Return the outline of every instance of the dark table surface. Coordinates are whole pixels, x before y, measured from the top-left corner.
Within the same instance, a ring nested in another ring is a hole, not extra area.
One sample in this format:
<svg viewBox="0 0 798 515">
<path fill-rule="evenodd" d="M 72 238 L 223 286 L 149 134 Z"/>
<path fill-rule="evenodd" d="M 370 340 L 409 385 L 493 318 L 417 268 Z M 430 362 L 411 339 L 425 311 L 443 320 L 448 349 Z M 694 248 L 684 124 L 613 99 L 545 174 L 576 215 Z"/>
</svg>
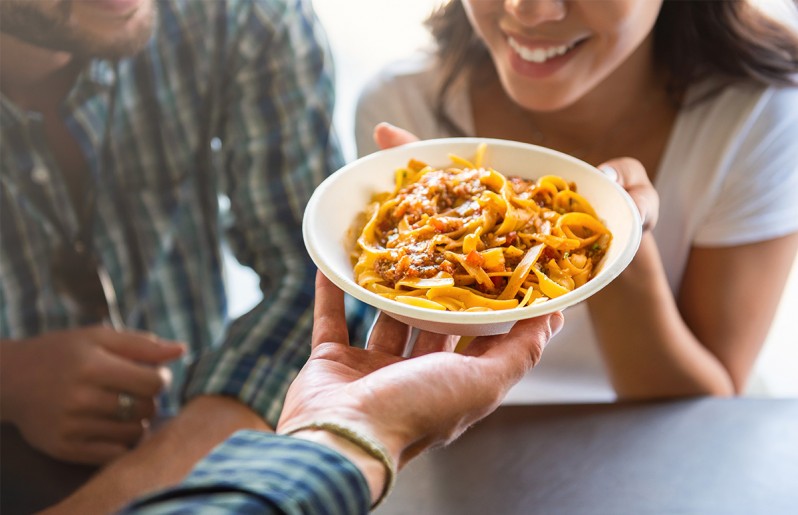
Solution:
<svg viewBox="0 0 798 515">
<path fill-rule="evenodd" d="M 393 494 L 375 515 L 444 515 L 587 514 L 596 515 L 695 514 L 798 515 L 798 400 L 739 399 L 702 399 L 677 402 L 565 405 L 503 406 L 448 447 L 430 452 L 408 465 L 401 473 Z M 87 479 L 94 469 L 59 463 L 26 449 L 17 432 L 4 425 L 2 433 L 0 493 L 3 514 L 30 513 L 56 501 Z"/>
<path fill-rule="evenodd" d="M 97 467 L 64 463 L 48 457 L 35 450 L 27 444 L 15 427 L 8 424 L 0 424 L 0 515 L 15 515 L 30 514 L 45 508 L 61 500 L 88 480 L 96 471 Z"/>
<path fill-rule="evenodd" d="M 400 475 L 392 496 L 376 511 L 376 515 L 407 515 L 622 514 L 767 514 L 798 514 L 798 399 L 708 399 L 655 403 L 512 406 L 502 407 L 447 448 L 432 451 L 408 465 Z"/>
</svg>

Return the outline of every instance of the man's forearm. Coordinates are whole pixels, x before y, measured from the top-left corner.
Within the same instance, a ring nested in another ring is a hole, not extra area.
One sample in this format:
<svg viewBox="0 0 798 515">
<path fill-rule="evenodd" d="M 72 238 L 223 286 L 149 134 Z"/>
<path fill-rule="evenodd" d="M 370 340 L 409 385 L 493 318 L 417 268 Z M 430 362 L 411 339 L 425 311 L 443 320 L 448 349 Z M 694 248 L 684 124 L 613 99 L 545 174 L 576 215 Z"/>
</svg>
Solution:
<svg viewBox="0 0 798 515">
<path fill-rule="evenodd" d="M 62 513 L 79 513 L 86 514 L 114 512 L 141 495 L 173 485 L 183 479 L 199 460 L 230 435 L 240 429 L 272 430 L 260 416 L 235 399 L 218 396 L 200 396 L 188 403 L 181 413 L 139 446 L 124 456 L 103 469 L 87 483 L 65 500 L 45 512 L 49 514 Z"/>
</svg>

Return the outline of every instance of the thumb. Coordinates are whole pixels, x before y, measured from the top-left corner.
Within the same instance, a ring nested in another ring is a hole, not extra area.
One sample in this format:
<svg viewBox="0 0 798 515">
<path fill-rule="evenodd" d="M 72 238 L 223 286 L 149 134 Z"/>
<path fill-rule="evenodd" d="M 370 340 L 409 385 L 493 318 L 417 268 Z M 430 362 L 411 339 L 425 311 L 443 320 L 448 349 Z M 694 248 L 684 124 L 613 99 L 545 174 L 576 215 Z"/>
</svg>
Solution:
<svg viewBox="0 0 798 515">
<path fill-rule="evenodd" d="M 638 160 L 627 157 L 623 157 L 610 160 L 598 166 L 600 170 L 618 182 L 627 192 L 634 202 L 640 214 L 643 224 L 643 230 L 651 230 L 656 226 L 659 210 L 659 196 L 649 178 L 644 166 Z"/>
<path fill-rule="evenodd" d="M 152 364 L 158 364 L 171 361 L 183 355 L 186 349 L 185 345 L 175 341 L 160 339 L 156 334 L 141 332 L 109 332 L 108 337 L 103 339 L 103 346 L 114 354 L 135 361 Z"/>
<path fill-rule="evenodd" d="M 419 140 L 419 138 L 410 132 L 392 125 L 383 121 L 375 127 L 374 134 L 374 139 L 379 148 L 383 150 L 399 146 Z"/>
</svg>

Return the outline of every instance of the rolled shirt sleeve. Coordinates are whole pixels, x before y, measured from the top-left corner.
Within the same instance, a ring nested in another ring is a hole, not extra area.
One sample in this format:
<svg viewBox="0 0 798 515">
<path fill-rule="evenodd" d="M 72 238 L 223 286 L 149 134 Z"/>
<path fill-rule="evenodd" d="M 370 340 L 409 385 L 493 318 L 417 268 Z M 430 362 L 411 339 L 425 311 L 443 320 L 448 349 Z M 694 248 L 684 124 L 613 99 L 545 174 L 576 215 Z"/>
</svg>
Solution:
<svg viewBox="0 0 798 515">
<path fill-rule="evenodd" d="M 349 515 L 369 512 L 370 492 L 364 477 L 354 465 L 341 455 L 319 444 L 294 438 L 253 431 L 239 431 L 202 460 L 181 484 L 137 501 L 124 510 L 125 514 L 209 513 L 312 514 Z"/>
</svg>

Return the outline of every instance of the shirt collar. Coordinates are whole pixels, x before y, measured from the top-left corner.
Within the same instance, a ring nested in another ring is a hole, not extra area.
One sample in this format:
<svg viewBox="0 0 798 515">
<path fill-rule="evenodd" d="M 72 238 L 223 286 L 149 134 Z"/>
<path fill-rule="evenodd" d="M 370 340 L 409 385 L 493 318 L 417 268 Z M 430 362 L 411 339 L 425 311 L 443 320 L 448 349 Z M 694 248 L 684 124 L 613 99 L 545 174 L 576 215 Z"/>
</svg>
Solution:
<svg viewBox="0 0 798 515">
<path fill-rule="evenodd" d="M 65 99 L 65 104 L 79 105 L 89 98 L 107 91 L 112 87 L 117 79 L 115 64 L 111 61 L 103 59 L 91 59 L 78 76 L 73 86 Z M 36 113 L 27 112 L 18 106 L 4 94 L 0 93 L 0 126 L 3 130 L 10 129 L 18 124 L 25 123 L 27 118 L 36 116 Z"/>
<path fill-rule="evenodd" d="M 115 65 L 111 61 L 102 59 L 94 59 L 89 62 L 89 64 L 81 75 L 85 77 L 85 79 L 101 87 L 106 88 L 111 87 L 114 83 L 116 79 Z"/>
</svg>

